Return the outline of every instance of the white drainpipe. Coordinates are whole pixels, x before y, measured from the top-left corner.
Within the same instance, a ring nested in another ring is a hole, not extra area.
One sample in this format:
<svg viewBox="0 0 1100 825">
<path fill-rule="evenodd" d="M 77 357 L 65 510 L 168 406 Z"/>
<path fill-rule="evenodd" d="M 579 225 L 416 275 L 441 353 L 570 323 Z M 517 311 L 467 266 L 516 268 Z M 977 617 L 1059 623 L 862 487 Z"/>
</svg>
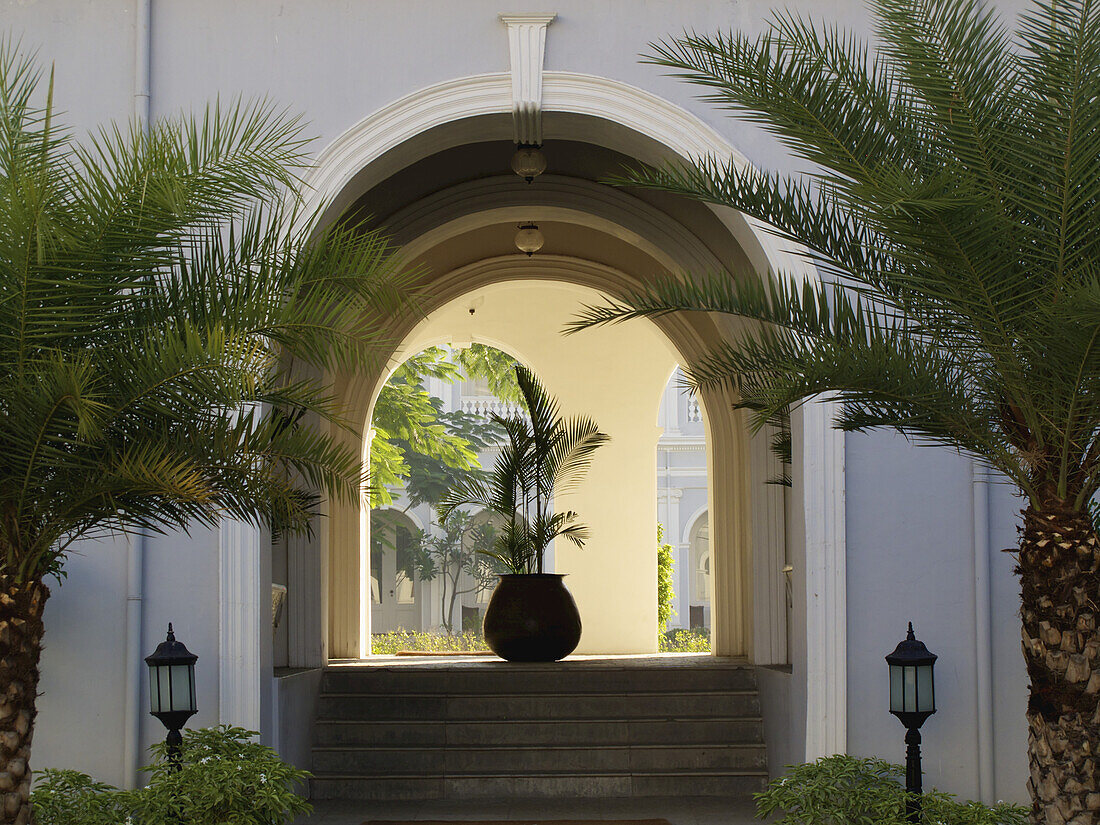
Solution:
<svg viewBox="0 0 1100 825">
<path fill-rule="evenodd" d="M 141 764 L 141 731 L 143 656 L 143 605 L 144 561 L 146 537 L 143 531 L 129 538 L 127 553 L 126 649 L 126 692 L 124 738 L 124 787 L 136 788 Z"/>
<path fill-rule="evenodd" d="M 143 626 L 144 571 L 147 536 L 143 530 L 131 536 L 127 548 L 127 572 L 125 672 L 126 680 L 124 718 L 124 730 L 123 783 L 125 788 L 135 788 L 139 783 L 139 768 L 142 764 L 141 739 L 143 655 L 144 643 Z M 135 62 L 134 99 L 134 116 L 148 129 L 150 114 L 151 0 L 138 0 L 136 9 L 134 58 Z"/>
<path fill-rule="evenodd" d="M 975 653 L 977 684 L 976 710 L 978 741 L 978 793 L 980 801 L 988 804 L 994 801 L 994 768 L 992 666 L 989 511 L 990 505 L 990 483 L 987 470 L 978 461 L 972 461 L 973 529 L 973 543 L 975 602 Z"/>
</svg>

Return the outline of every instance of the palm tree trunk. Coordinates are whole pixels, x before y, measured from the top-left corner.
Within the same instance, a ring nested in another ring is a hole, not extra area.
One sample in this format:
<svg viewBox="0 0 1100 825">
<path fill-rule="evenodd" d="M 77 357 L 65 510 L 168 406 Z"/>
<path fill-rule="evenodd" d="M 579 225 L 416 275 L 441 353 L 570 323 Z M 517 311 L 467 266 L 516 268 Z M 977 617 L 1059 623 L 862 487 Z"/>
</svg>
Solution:
<svg viewBox="0 0 1100 825">
<path fill-rule="evenodd" d="M 26 825 L 30 820 L 31 810 L 29 801 L 31 780 L 29 761 L 36 709 L 36 702 L 43 631 L 43 611 L 50 591 L 41 581 L 17 583 L 7 576 L 0 576 L 0 825 Z"/>
<path fill-rule="evenodd" d="M 1018 570 L 1022 586 L 1023 649 L 1030 682 L 1028 711 L 1030 780 L 1028 784 L 1033 804 L 1031 818 L 1034 825 L 1097 825 L 1100 821 L 1100 631 L 1100 541 L 1088 517 L 1067 507 L 1029 507 L 1025 511 Z"/>
</svg>

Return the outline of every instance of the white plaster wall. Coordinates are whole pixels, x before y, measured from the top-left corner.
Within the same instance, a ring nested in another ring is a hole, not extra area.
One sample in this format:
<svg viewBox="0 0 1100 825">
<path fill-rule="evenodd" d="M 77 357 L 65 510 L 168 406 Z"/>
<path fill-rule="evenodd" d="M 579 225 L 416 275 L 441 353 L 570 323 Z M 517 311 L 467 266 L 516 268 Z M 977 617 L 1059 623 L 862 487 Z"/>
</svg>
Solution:
<svg viewBox="0 0 1100 825">
<path fill-rule="evenodd" d="M 977 689 L 970 461 L 949 450 L 910 444 L 899 436 L 878 433 L 847 437 L 848 619 L 848 678 L 849 752 L 904 762 L 903 727 L 888 712 L 888 670 L 883 658 L 904 637 L 907 621 L 913 621 L 916 634 L 939 658 L 936 665 L 937 713 L 923 725 L 925 785 L 977 798 Z M 993 798 L 1019 800 L 1026 798 L 1026 737 L 1023 721 L 1026 681 L 1019 646 L 1018 591 L 1012 571 L 1013 556 L 996 552 L 992 560 L 996 779 Z M 993 489 L 994 548 L 1014 545 L 1012 499 L 1004 485 Z"/>
<path fill-rule="evenodd" d="M 638 85 L 678 103 L 722 131 L 754 162 L 787 165 L 775 141 L 750 124 L 734 122 L 697 99 L 692 88 L 637 60 L 648 44 L 684 31 L 712 32 L 734 28 L 757 32 L 772 7 L 795 9 L 860 30 L 869 23 L 863 4 L 857 0 L 690 0 L 676 3 L 630 0 L 558 0 L 551 2 L 475 0 L 317 0 L 307 3 L 273 3 L 268 0 L 153 0 L 152 112 L 157 115 L 200 106 L 218 96 L 268 97 L 306 116 L 321 147 L 367 114 L 408 93 L 449 78 L 508 70 L 507 39 L 497 16 L 503 12 L 556 11 L 547 40 L 545 69 L 591 73 Z M 0 0 L 4 25 L 29 45 L 41 46 L 44 61 L 57 60 L 59 107 L 72 113 L 75 125 L 92 126 L 107 117 L 129 118 L 133 63 L 134 3 L 121 0 Z M 1002 0 L 997 4 L 1011 11 L 1021 5 L 1015 0 Z"/>
<path fill-rule="evenodd" d="M 37 716 L 31 761 L 32 768 L 73 768 L 111 782 L 120 782 L 123 774 L 122 731 L 124 726 L 125 676 L 121 664 L 125 655 L 126 537 L 77 543 L 66 565 L 68 576 L 64 582 L 48 581 L 52 593 L 45 612 L 45 633 Z"/>
<path fill-rule="evenodd" d="M 113 540 L 80 543 L 65 565 L 68 576 L 60 587 L 54 583 L 47 611 L 39 706 L 32 758 L 32 768 L 73 768 L 118 786 L 130 781 L 123 759 L 123 736 L 126 701 L 125 684 L 126 537 Z M 168 623 L 172 621 L 178 639 L 197 655 L 196 682 L 199 710 L 188 726 L 197 727 L 218 724 L 218 533 L 198 527 L 191 534 L 151 535 L 146 541 L 146 570 L 143 607 L 142 656 L 149 655 L 165 637 Z M 141 764 L 147 763 L 148 746 L 164 739 L 165 731 L 160 722 L 148 715 L 148 689 L 145 663 L 139 663 L 142 674 L 140 740 Z"/>
<path fill-rule="evenodd" d="M 0 36 L 9 36 L 28 52 L 37 51 L 39 62 L 45 70 L 42 88 L 44 94 L 51 64 L 55 67 L 55 102 L 60 121 L 81 135 L 111 119 L 126 122 L 133 113 L 135 3 L 109 0 L 0 0 Z"/>
<path fill-rule="evenodd" d="M 990 486 L 990 581 L 991 599 L 993 710 L 993 741 L 994 799 L 1025 799 L 1024 787 L 1027 779 L 1027 761 L 1025 751 L 1027 727 L 1024 715 L 1027 707 L 1028 679 L 1021 649 L 1020 588 L 1018 579 L 1013 572 L 1017 556 L 1004 550 L 1015 550 L 1018 546 L 1017 526 L 1023 502 L 1008 484 L 1001 483 Z"/>
<path fill-rule="evenodd" d="M 218 652 L 219 648 L 219 539 L 217 530 L 192 528 L 190 537 L 184 534 L 154 535 L 147 539 L 143 642 L 143 655 L 151 653 L 164 638 L 168 623 L 172 621 L 177 639 L 199 658 L 196 664 L 196 687 L 198 712 L 187 725 L 194 728 L 218 724 L 219 690 Z M 147 680 L 143 679 L 142 702 L 142 748 L 163 740 L 165 733 L 161 722 L 148 715 Z"/>
</svg>

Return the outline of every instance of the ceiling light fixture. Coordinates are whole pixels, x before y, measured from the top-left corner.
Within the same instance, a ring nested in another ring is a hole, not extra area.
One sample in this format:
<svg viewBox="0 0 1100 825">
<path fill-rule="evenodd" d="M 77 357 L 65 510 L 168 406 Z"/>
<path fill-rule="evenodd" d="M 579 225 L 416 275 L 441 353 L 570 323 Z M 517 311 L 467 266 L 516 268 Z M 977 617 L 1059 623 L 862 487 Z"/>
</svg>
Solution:
<svg viewBox="0 0 1100 825">
<path fill-rule="evenodd" d="M 531 184 L 535 178 L 544 172 L 547 166 L 546 159 L 539 146 L 526 144 L 519 144 L 512 158 L 511 167 L 514 172 Z"/>
<path fill-rule="evenodd" d="M 532 223 L 528 223 L 519 227 L 518 231 L 515 237 L 515 244 L 518 249 L 529 257 L 542 248 L 544 244 L 545 240 L 543 235 L 536 224 Z"/>
</svg>

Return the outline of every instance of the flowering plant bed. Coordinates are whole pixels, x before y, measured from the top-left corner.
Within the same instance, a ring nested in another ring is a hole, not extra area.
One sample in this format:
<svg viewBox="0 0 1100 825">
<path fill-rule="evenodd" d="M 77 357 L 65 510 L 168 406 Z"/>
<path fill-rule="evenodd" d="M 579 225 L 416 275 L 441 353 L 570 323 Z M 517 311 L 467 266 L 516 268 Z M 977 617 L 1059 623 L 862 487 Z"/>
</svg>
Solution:
<svg viewBox="0 0 1100 825">
<path fill-rule="evenodd" d="M 377 655 L 428 655 L 489 653 L 488 648 L 480 631 L 467 631 L 460 633 L 448 634 L 443 632 L 398 630 L 392 632 L 373 634 L 371 641 L 371 653 Z"/>
</svg>

